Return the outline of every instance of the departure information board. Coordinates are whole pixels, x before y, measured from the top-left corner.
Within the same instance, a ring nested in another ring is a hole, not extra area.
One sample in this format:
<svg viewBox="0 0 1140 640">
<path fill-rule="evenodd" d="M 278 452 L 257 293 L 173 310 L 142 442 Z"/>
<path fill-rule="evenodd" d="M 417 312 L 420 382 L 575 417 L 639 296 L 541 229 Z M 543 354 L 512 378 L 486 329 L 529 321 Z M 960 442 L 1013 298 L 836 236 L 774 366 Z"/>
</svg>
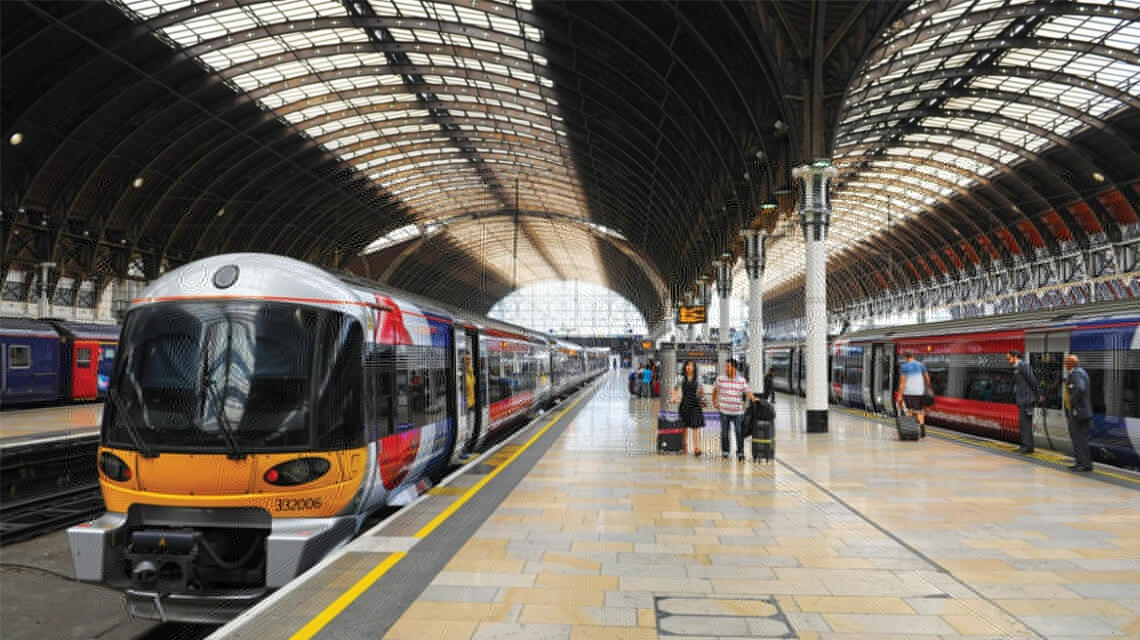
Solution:
<svg viewBox="0 0 1140 640">
<path fill-rule="evenodd" d="M 682 306 L 678 308 L 678 315 L 677 324 L 700 324 L 706 322 L 706 306 Z"/>
</svg>

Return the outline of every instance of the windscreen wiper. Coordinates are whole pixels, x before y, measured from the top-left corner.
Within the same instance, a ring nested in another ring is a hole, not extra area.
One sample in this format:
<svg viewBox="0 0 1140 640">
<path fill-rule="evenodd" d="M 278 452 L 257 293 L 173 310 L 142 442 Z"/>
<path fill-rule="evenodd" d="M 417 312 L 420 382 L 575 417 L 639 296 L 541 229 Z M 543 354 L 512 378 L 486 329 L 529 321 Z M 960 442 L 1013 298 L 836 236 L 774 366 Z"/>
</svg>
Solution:
<svg viewBox="0 0 1140 640">
<path fill-rule="evenodd" d="M 239 450 L 238 446 L 234 437 L 232 429 L 225 414 L 225 395 L 215 389 L 212 384 L 206 387 L 208 391 L 212 396 L 211 404 L 215 405 L 214 407 L 219 427 L 228 448 L 227 458 L 234 460 L 242 460 L 246 458 L 247 454 Z"/>
<path fill-rule="evenodd" d="M 156 458 L 160 454 L 151 450 L 143 441 L 129 413 L 125 407 L 119 394 L 117 389 L 113 387 L 109 387 L 107 393 L 115 407 L 116 411 L 116 417 L 121 417 L 124 426 L 131 440 L 144 458 Z"/>
</svg>

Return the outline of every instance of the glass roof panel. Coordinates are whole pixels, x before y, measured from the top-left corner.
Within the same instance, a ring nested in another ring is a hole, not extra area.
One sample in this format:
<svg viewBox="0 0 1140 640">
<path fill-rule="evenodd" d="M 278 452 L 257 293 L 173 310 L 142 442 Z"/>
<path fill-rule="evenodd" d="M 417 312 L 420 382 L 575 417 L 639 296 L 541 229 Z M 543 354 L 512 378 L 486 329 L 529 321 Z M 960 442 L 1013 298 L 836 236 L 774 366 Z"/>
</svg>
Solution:
<svg viewBox="0 0 1140 640">
<path fill-rule="evenodd" d="M 1090 43 L 1122 50 L 1122 59 L 1134 55 L 1140 42 L 1140 24 L 1133 21 L 1073 13 L 1048 17 L 1015 34 L 1019 40 L 1003 44 L 997 40 L 1012 24 L 1036 13 L 1033 0 L 991 0 L 951 2 L 934 0 L 915 2 L 905 15 L 907 25 L 885 41 L 907 44 L 885 55 L 870 55 L 851 96 L 870 95 L 872 100 L 964 86 L 979 90 L 995 89 L 1013 96 L 1028 95 L 1056 106 L 992 96 L 948 96 L 929 104 L 938 112 L 921 119 L 918 129 L 899 140 L 923 146 L 916 148 L 897 146 L 886 149 L 886 155 L 859 167 L 851 178 L 848 169 L 842 170 L 832 203 L 836 211 L 855 211 L 852 198 L 875 197 L 919 186 L 913 181 L 931 175 L 926 188 L 956 198 L 956 186 L 968 189 L 982 176 L 991 175 L 999 167 L 1023 161 L 1029 155 L 1014 148 L 1041 154 L 1054 146 L 1051 139 L 1034 131 L 1039 128 L 1058 138 L 1073 138 L 1091 123 L 1062 111 L 1064 107 L 1096 119 L 1122 107 L 1119 99 L 1077 84 L 1089 82 L 1132 94 L 1140 83 L 1140 66 L 1122 62 L 1100 52 L 1087 53 L 1063 45 L 1063 40 Z M 847 119 L 838 126 L 837 168 L 848 157 L 853 164 L 884 143 L 883 129 L 897 123 L 893 118 L 873 125 L 865 121 L 866 116 L 891 116 L 892 106 L 871 101 L 864 110 L 849 102 Z M 993 52 L 964 52 L 946 57 L 923 59 L 920 55 L 938 46 L 993 41 Z M 977 66 L 979 55 L 984 64 L 968 73 L 969 85 L 955 84 L 953 77 L 933 77 L 920 83 L 909 80 L 910 76 L 932 70 Z M 832 229 L 853 225 L 836 236 L 838 246 L 863 232 L 851 221 L 858 216 L 835 216 Z M 999 13 L 999 18 L 974 24 L 969 16 L 985 9 L 1009 7 L 1025 15 Z M 1010 47 L 1026 39 L 1056 40 L 1059 46 Z M 1045 79 L 1015 77 L 1025 68 L 1055 74 Z M 802 255 L 802 241 L 790 232 L 790 254 Z M 922 31 L 936 25 L 950 26 L 945 33 L 922 37 Z M 917 211 L 935 200 L 933 194 L 915 196 Z M 917 55 L 918 64 L 899 63 L 906 55 Z M 895 108 L 900 117 L 915 104 L 911 102 Z M 919 35 L 913 42 L 904 39 Z"/>
<path fill-rule="evenodd" d="M 157 34 L 184 48 L 193 46 L 200 61 L 306 134 L 378 183 L 427 207 L 415 213 L 426 218 L 466 206 L 501 207 L 489 195 L 489 183 L 517 180 L 527 191 L 519 199 L 536 208 L 558 207 L 561 214 L 586 218 L 588 212 L 578 178 L 556 133 L 562 121 L 555 101 L 543 95 L 554 83 L 547 75 L 545 58 L 526 50 L 515 37 L 541 43 L 542 31 L 515 18 L 532 9 L 529 0 L 468 5 L 434 0 L 364 0 L 377 16 L 435 20 L 472 27 L 469 33 L 443 33 L 418 23 L 399 26 L 312 28 L 314 18 L 346 18 L 351 6 L 335 0 L 283 0 L 242 4 L 175 18 L 168 13 L 188 6 L 186 1 L 126 0 L 122 4 L 139 19 L 155 19 Z M 425 69 L 435 65 L 442 73 L 407 76 L 374 73 L 395 63 L 394 55 L 370 50 L 369 40 L 425 45 L 399 55 Z M 316 56 L 294 52 L 345 43 L 363 45 L 356 51 Z M 495 92 L 487 95 L 468 95 L 445 90 L 448 85 Z M 392 91 L 391 87 L 414 82 L 441 90 Z M 501 82 L 472 77 L 485 72 L 498 75 Z M 508 41 L 501 42 L 480 30 L 504 35 Z M 476 194 L 477 199 L 463 198 L 462 193 Z M 464 118 L 484 124 L 462 123 Z"/>
</svg>

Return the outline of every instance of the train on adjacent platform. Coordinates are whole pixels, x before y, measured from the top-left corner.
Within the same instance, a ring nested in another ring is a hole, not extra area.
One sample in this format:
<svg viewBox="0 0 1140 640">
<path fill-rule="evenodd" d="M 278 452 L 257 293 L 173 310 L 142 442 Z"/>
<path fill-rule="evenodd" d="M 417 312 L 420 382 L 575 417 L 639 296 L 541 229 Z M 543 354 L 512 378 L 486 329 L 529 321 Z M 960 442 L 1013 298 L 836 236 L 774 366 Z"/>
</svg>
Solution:
<svg viewBox="0 0 1140 640">
<path fill-rule="evenodd" d="M 887 415 L 895 413 L 893 393 L 897 387 L 898 367 L 905 352 L 913 352 L 929 371 L 936 402 L 926 410 L 927 423 L 1010 442 L 1020 442 L 1017 410 L 1014 403 L 1013 372 L 1004 355 L 1013 348 L 1027 356 L 1038 380 L 1042 401 L 1034 414 L 1034 446 L 1068 453 L 1072 450 L 1062 406 L 1061 377 L 1064 354 L 1075 353 L 1091 378 L 1094 415 L 1090 444 L 1095 461 L 1127 468 L 1140 468 L 1140 319 L 1134 301 L 1073 308 L 861 331 L 831 338 L 829 345 L 829 401 Z M 805 369 L 802 342 L 776 342 L 765 345 L 766 361 L 773 371 L 773 386 L 780 391 L 803 395 Z"/>
<path fill-rule="evenodd" d="M 92 401 L 103 398 L 108 385 L 119 334 L 118 325 L 47 319 L 38 320 L 21 318 L 0 317 L 0 409 L 31 404 Z"/>
<path fill-rule="evenodd" d="M 375 285 L 337 277 L 314 266 L 285 257 L 260 254 L 227 254 L 200 260 L 163 275 L 144 290 L 126 314 L 101 427 L 98 464 L 107 513 L 68 531 L 77 578 L 124 589 L 130 613 L 140 617 L 191 622 L 221 622 L 295 577 L 356 534 L 371 513 L 382 507 L 406 503 L 470 456 L 541 408 L 608 369 L 608 350 L 585 348 L 513 326 L 448 310 Z"/>
</svg>

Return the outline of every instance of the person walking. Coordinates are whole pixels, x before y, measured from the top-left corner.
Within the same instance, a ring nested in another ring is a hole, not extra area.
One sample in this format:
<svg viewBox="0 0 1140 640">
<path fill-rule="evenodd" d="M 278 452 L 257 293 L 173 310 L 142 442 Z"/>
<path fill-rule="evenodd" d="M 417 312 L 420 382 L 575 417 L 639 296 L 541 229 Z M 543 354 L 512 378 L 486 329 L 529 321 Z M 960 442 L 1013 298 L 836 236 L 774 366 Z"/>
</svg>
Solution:
<svg viewBox="0 0 1140 640">
<path fill-rule="evenodd" d="M 1007 360 L 1014 368 L 1014 380 L 1015 400 L 1018 410 L 1021 445 L 1017 453 L 1030 454 L 1034 452 L 1033 424 L 1032 423 L 1034 407 L 1037 396 L 1037 381 L 1029 363 L 1021 358 L 1021 353 L 1015 349 L 1011 349 L 1007 354 Z"/>
<path fill-rule="evenodd" d="M 652 383 L 653 373 L 648 360 L 644 364 L 641 373 L 641 384 L 640 393 L 641 397 L 648 399 L 652 398 Z"/>
<path fill-rule="evenodd" d="M 678 386 L 680 397 L 678 410 L 681 426 L 685 428 L 685 452 L 698 457 L 701 455 L 700 444 L 700 430 L 704 425 L 704 421 L 702 409 L 702 395 L 701 385 L 694 361 L 688 360 L 683 363 L 681 380 Z M 693 443 L 690 446 L 690 437 Z"/>
<path fill-rule="evenodd" d="M 923 364 L 915 360 L 913 352 L 907 350 L 904 354 L 905 361 L 900 366 L 900 377 L 898 394 L 902 399 L 908 414 L 913 412 L 920 426 L 920 436 L 925 438 L 924 411 L 925 407 L 924 396 L 926 389 L 930 384 L 929 374 Z"/>
<path fill-rule="evenodd" d="M 1079 358 L 1074 354 L 1067 354 L 1063 362 L 1066 373 L 1063 389 L 1063 404 L 1076 463 L 1068 467 L 1075 472 L 1088 472 L 1093 470 L 1089 442 L 1089 433 L 1091 429 L 1093 412 L 1090 392 L 1089 377 L 1085 369 L 1079 365 Z"/>
<path fill-rule="evenodd" d="M 747 395 L 750 401 L 755 401 L 755 397 L 748 389 L 748 381 L 737 373 L 737 364 L 734 359 L 730 359 L 726 362 L 724 375 L 718 376 L 713 394 L 713 402 L 720 412 L 721 428 L 721 440 L 722 458 L 727 459 L 730 454 L 730 427 L 735 436 L 737 455 L 738 461 L 745 461 L 741 428 L 742 417 L 744 412 L 743 401 L 743 396 Z"/>
<path fill-rule="evenodd" d="M 765 373 L 763 379 L 764 389 L 763 387 L 765 398 L 769 403 L 774 402 L 774 396 L 775 392 L 774 387 L 774 375 L 772 369 L 768 368 Z"/>
</svg>

